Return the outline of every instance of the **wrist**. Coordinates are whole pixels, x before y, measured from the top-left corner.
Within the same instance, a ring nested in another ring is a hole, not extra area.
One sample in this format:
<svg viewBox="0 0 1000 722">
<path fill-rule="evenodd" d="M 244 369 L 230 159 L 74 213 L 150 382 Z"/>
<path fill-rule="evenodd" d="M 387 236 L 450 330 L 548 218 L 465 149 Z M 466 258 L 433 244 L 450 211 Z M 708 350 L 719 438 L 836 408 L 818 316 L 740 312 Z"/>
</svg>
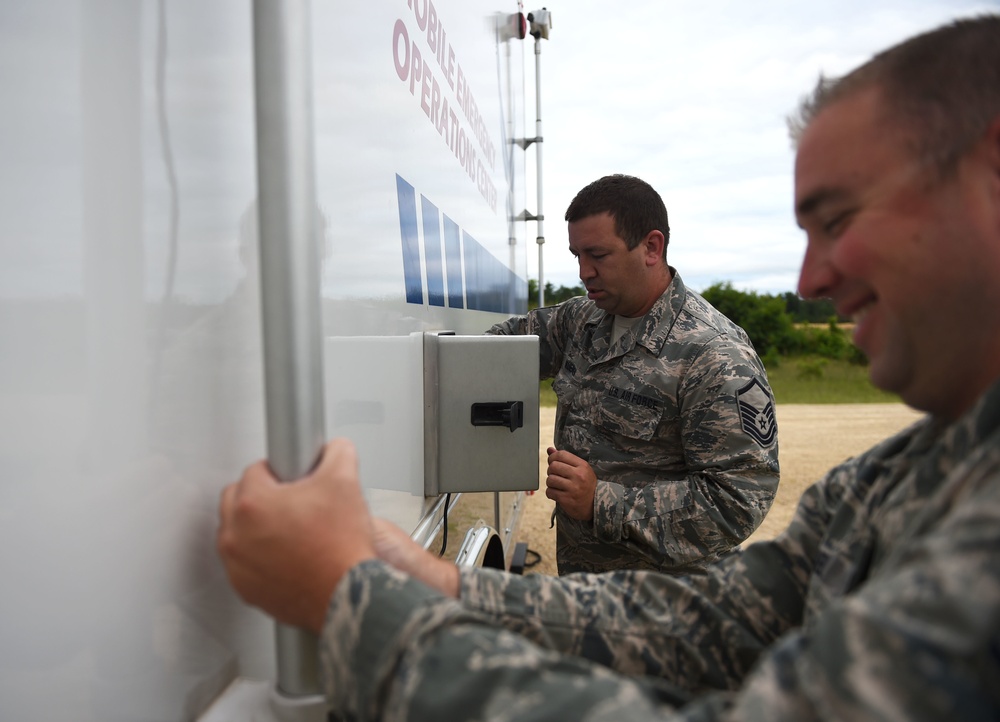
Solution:
<svg viewBox="0 0 1000 722">
<path fill-rule="evenodd" d="M 460 572 L 458 567 L 454 564 L 448 563 L 445 572 L 445 576 L 441 590 L 445 595 L 453 598 L 458 599 L 460 595 Z"/>
<path fill-rule="evenodd" d="M 415 576 L 421 581 L 446 596 L 457 599 L 459 595 L 460 585 L 460 573 L 457 565 L 449 561 L 435 557 L 433 566 L 429 568 L 427 574 Z"/>
</svg>

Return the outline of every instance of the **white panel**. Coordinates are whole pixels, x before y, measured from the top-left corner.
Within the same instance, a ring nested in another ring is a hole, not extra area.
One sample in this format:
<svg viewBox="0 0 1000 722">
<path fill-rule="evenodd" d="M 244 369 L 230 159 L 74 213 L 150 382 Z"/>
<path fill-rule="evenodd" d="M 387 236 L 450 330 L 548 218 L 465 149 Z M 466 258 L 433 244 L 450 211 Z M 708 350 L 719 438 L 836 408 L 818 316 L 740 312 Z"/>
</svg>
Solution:
<svg viewBox="0 0 1000 722">
<path fill-rule="evenodd" d="M 361 479 L 370 505 L 380 514 L 407 530 L 415 529 L 423 513 L 423 451 L 422 334 L 393 337 L 329 337 L 325 349 L 326 419 L 330 437 L 347 437 L 353 441 L 359 453 Z"/>
</svg>

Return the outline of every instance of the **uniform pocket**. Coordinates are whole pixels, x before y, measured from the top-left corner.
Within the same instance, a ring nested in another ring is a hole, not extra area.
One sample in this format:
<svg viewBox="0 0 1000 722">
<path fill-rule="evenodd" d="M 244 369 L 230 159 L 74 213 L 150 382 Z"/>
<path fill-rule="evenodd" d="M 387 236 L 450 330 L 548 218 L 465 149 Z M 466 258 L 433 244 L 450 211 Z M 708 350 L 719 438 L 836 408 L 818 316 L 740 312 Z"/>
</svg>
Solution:
<svg viewBox="0 0 1000 722">
<path fill-rule="evenodd" d="M 598 412 L 599 422 L 602 428 L 611 433 L 637 440 L 649 441 L 655 436 L 662 416 L 662 404 L 655 399 L 640 393 L 613 388 L 600 399 Z"/>
</svg>

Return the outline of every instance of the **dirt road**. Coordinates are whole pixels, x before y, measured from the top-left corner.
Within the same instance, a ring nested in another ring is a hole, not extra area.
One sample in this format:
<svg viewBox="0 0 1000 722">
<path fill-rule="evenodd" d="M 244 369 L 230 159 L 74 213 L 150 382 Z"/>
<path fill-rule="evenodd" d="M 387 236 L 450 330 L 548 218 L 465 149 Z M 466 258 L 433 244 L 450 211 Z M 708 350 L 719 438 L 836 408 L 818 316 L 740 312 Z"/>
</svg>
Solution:
<svg viewBox="0 0 1000 722">
<path fill-rule="evenodd" d="M 868 448 L 877 442 L 920 418 L 920 414 L 901 404 L 846 404 L 842 405 L 784 405 L 777 408 L 781 478 L 778 495 L 767 518 L 748 541 L 754 541 L 772 538 L 786 527 L 802 492 L 834 465 Z M 542 556 L 540 562 L 525 572 L 555 574 L 555 535 L 549 524 L 553 503 L 545 497 L 546 449 L 551 445 L 555 408 L 541 408 L 539 456 L 540 490 L 527 498 L 518 538 L 528 543 L 529 548 Z"/>
</svg>

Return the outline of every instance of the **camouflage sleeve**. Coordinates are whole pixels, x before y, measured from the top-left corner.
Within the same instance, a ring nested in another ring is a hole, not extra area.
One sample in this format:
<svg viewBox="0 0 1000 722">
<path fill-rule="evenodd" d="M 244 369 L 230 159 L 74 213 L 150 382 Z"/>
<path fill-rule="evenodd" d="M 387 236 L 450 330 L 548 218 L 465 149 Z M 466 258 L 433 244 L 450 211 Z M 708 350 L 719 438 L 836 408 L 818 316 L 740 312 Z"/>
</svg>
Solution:
<svg viewBox="0 0 1000 722">
<path fill-rule="evenodd" d="M 996 650 L 1000 626 L 1000 469 L 996 448 L 987 450 L 994 458 L 986 468 L 972 470 L 943 521 L 931 513 L 919 526 L 929 532 L 895 546 L 889 558 L 874 560 L 869 580 L 839 599 L 823 599 L 813 615 L 803 619 L 805 586 L 817 532 L 805 528 L 810 521 L 828 525 L 839 478 L 811 489 L 793 529 L 774 542 L 756 544 L 703 577 L 676 579 L 649 572 L 624 572 L 598 577 L 524 578 L 483 571 L 463 575 L 462 602 L 444 598 L 376 561 L 352 569 L 333 595 L 321 641 L 322 679 L 335 716 L 345 719 L 520 719 L 643 720 L 658 719 L 759 721 L 905 719 L 909 720 L 992 719 L 1000 705 L 1000 665 Z M 524 630 L 510 620 L 524 614 Z"/>
<path fill-rule="evenodd" d="M 538 323 L 532 321 L 534 315 L 526 315 L 512 316 L 504 321 L 496 324 L 485 332 L 489 335 L 529 335 L 534 332 L 532 328 L 537 327 Z"/>
<path fill-rule="evenodd" d="M 521 577 L 483 570 L 465 576 L 462 602 L 443 597 L 380 562 L 367 562 L 350 571 L 332 597 L 321 641 L 321 659 L 324 688 L 335 719 L 553 719 L 637 720 L 698 718 L 714 719 L 729 698 L 725 691 L 739 685 L 773 631 L 761 639 L 726 614 L 725 608 L 705 604 L 702 595 L 679 579 L 646 571 L 558 578 L 538 576 Z M 712 585 L 725 599 L 725 575 Z M 506 610 L 490 610 L 489 598 Z M 693 689 L 704 695 L 695 700 Z"/>
<path fill-rule="evenodd" d="M 723 336 L 703 351 L 681 384 L 678 401 L 684 469 L 682 473 L 667 471 L 640 486 L 630 486 L 599 479 L 594 502 L 594 533 L 602 541 L 625 544 L 641 555 L 646 554 L 654 560 L 668 560 L 673 571 L 711 561 L 746 539 L 759 525 L 772 505 L 779 479 L 777 434 L 773 400 L 764 369 L 750 347 Z"/>
<path fill-rule="evenodd" d="M 705 575 L 686 579 L 639 571 L 564 577 L 512 575 L 485 569 L 462 572 L 461 602 L 445 598 L 380 562 L 367 562 L 351 570 L 331 598 L 320 646 L 324 688 L 335 713 L 344 719 L 384 719 L 539 718 L 645 720 L 670 716 L 674 707 L 690 701 L 695 690 L 735 688 L 762 650 L 801 617 L 806 563 L 788 561 L 791 550 L 757 556 L 757 568 L 768 570 L 758 589 L 748 582 L 741 559 L 734 555 Z M 819 513 L 803 516 L 799 525 L 813 535 L 824 519 Z M 789 548 L 810 559 L 809 541 Z"/>
<path fill-rule="evenodd" d="M 646 571 L 625 571 L 603 574 L 577 574 L 561 577 L 541 575 L 516 576 L 487 569 L 462 571 L 461 599 L 464 606 L 547 649 L 590 659 L 623 674 L 662 677 L 688 693 L 701 689 L 731 689 L 742 680 L 762 650 L 802 622 L 804 604 L 820 542 L 855 468 L 853 461 L 832 471 L 823 481 L 806 490 L 785 533 L 773 541 L 754 544 L 742 552 L 734 552 L 702 574 L 681 577 Z"/>
<path fill-rule="evenodd" d="M 427 721 L 470 719 L 569 719 L 646 720 L 667 716 L 677 700 L 670 685 L 652 678 L 626 678 L 589 661 L 543 649 L 520 635 L 507 631 L 379 562 L 367 562 L 353 569 L 339 585 L 331 600 L 320 648 L 323 684 L 333 718 L 349 720 L 388 719 Z"/>
<path fill-rule="evenodd" d="M 526 315 L 514 316 L 491 327 L 486 333 L 492 335 L 535 335 L 539 337 L 540 360 L 540 379 L 553 378 L 562 366 L 567 339 L 572 338 L 576 323 L 575 303 L 571 301 L 558 305 L 529 311 Z"/>
</svg>

